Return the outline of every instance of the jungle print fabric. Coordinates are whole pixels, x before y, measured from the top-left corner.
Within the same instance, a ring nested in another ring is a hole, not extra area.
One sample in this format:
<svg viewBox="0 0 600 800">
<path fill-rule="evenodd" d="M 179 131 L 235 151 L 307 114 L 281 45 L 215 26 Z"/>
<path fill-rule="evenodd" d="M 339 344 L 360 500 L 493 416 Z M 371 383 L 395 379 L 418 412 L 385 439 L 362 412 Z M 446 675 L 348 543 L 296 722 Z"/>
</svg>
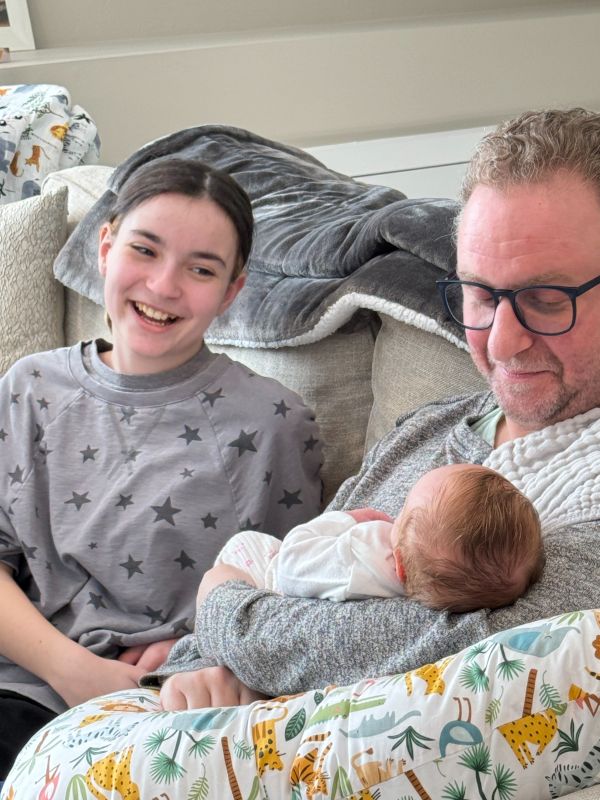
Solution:
<svg viewBox="0 0 600 800">
<path fill-rule="evenodd" d="M 504 631 L 439 662 L 401 674 L 264 701 L 243 707 L 173 712 L 161 711 L 158 694 L 152 689 L 129 690 L 102 697 L 65 712 L 36 735 L 23 750 L 4 784 L 0 800 L 48 800 L 53 797 L 74 800 L 179 798 L 189 800 L 304 800 L 532 800 L 559 797 L 597 783 L 600 761 L 600 611 L 580 611 Z"/>
</svg>

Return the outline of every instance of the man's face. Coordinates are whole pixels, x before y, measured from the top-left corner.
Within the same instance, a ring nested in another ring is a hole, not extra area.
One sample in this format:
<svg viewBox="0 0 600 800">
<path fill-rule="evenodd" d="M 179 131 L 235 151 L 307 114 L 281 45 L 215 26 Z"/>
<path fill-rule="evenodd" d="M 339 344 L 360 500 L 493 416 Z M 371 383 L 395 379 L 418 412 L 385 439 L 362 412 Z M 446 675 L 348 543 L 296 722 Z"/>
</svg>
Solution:
<svg viewBox="0 0 600 800">
<path fill-rule="evenodd" d="M 495 288 L 516 289 L 536 284 L 577 286 L 600 274 L 600 202 L 594 190 L 574 174 L 560 173 L 542 183 L 525 186 L 516 186 L 500 191 L 481 185 L 477 186 L 465 207 L 458 232 L 458 274 L 461 279 L 478 281 Z M 531 333 L 519 324 L 508 300 L 504 297 L 498 306 L 492 328 L 484 331 L 466 331 L 473 360 L 497 397 L 506 419 L 500 440 L 510 439 L 584 412 L 600 404 L 600 326 L 599 321 L 600 285 L 577 299 L 577 322 L 572 330 L 560 336 L 543 336 Z"/>
</svg>

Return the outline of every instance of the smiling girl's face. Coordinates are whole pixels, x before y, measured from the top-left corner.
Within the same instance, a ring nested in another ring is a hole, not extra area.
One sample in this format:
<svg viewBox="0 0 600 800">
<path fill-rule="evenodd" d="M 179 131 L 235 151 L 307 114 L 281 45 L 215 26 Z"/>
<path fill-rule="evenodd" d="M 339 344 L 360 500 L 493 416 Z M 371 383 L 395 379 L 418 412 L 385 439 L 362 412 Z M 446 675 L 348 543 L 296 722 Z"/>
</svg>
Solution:
<svg viewBox="0 0 600 800">
<path fill-rule="evenodd" d="M 100 232 L 99 269 L 105 280 L 105 304 L 112 323 L 113 349 L 101 355 L 106 364 L 116 371 L 125 374 L 152 374 L 176 368 L 192 358 L 202 347 L 204 334 L 212 321 L 229 307 L 244 284 L 245 275 L 231 279 L 239 257 L 237 232 L 228 215 L 212 200 L 170 193 L 157 195 L 134 208 L 115 224 L 105 223 Z"/>
</svg>

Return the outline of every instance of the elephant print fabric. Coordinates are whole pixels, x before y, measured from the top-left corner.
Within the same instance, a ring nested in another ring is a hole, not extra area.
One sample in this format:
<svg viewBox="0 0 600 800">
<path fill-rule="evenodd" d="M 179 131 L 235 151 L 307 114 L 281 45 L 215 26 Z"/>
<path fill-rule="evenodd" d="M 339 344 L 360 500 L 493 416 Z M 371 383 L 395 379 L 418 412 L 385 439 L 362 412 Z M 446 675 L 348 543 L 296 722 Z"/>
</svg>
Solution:
<svg viewBox="0 0 600 800">
<path fill-rule="evenodd" d="M 428 800 L 531 800 L 561 797 L 600 781 L 600 612 L 580 611 L 501 632 L 451 657 L 401 675 L 372 678 L 350 686 L 331 686 L 301 694 L 258 702 L 246 707 L 167 712 L 161 709 L 158 693 L 147 689 L 117 692 L 69 710 L 40 731 L 21 752 L 2 789 L 1 800 L 224 800 Z"/>
</svg>

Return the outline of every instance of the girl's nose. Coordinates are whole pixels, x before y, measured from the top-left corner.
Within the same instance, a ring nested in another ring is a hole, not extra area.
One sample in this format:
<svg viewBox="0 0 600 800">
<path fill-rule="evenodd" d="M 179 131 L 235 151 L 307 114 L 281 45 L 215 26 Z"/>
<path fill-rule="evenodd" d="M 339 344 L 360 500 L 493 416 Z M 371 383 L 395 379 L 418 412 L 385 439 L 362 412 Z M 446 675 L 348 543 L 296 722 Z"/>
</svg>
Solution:
<svg viewBox="0 0 600 800">
<path fill-rule="evenodd" d="M 175 265 L 164 264 L 153 269 L 146 281 L 149 289 L 155 294 L 164 297 L 172 298 L 179 296 L 180 292 L 179 277 L 179 272 Z"/>
</svg>

